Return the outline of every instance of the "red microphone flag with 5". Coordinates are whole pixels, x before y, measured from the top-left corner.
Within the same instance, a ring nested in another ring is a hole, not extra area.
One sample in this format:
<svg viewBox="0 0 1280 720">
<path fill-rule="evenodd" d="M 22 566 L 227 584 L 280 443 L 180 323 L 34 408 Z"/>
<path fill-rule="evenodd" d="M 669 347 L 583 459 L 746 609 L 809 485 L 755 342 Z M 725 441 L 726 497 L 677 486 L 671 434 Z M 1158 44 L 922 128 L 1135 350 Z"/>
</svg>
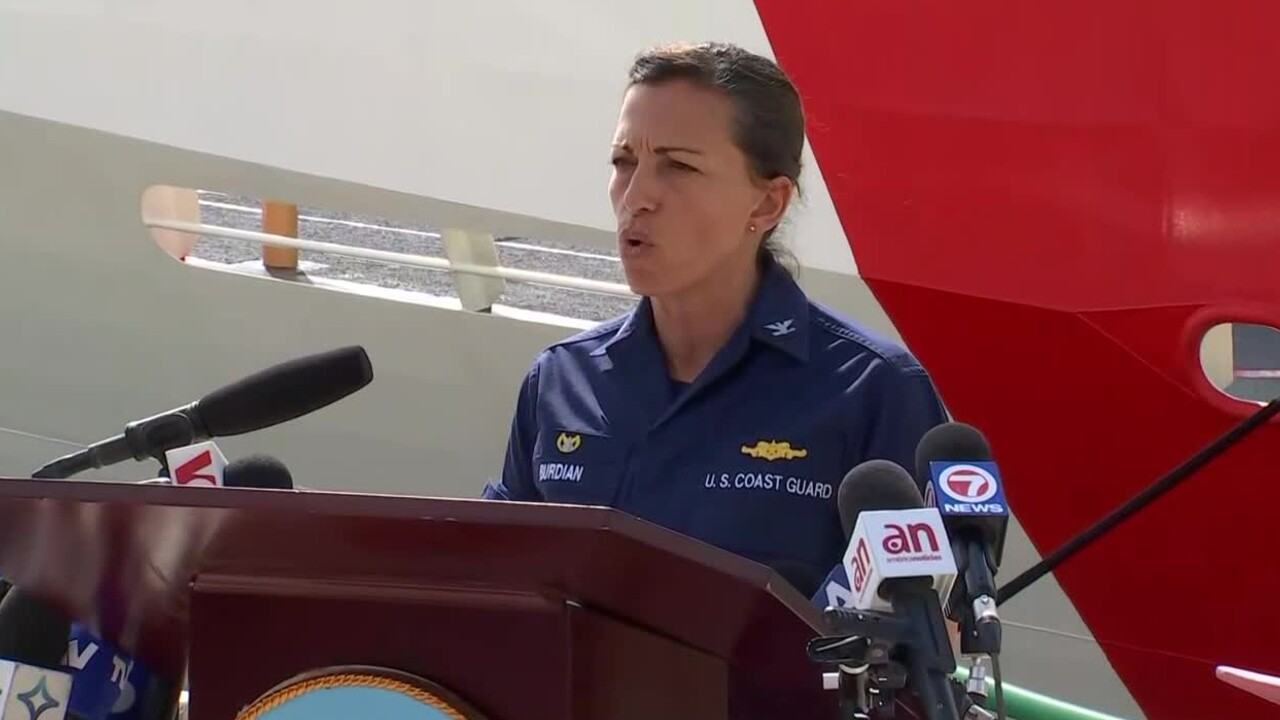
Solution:
<svg viewBox="0 0 1280 720">
<path fill-rule="evenodd" d="M 224 485 L 224 478 L 227 461 L 215 443 L 211 441 L 207 441 L 165 451 L 166 463 L 169 468 L 170 476 L 174 485 L 220 487 Z"/>
</svg>

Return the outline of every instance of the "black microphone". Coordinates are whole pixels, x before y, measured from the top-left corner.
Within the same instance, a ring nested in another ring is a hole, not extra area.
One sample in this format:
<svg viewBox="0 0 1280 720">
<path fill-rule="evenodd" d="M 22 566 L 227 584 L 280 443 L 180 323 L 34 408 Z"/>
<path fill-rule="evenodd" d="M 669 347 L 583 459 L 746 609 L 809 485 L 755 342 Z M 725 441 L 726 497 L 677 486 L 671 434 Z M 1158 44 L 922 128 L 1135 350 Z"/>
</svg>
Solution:
<svg viewBox="0 0 1280 720">
<path fill-rule="evenodd" d="M 67 709 L 71 701 L 73 676 L 61 668 L 63 656 L 67 652 L 71 621 L 48 604 L 13 586 L 0 601 L 0 660 L 13 664 L 4 668 L 6 691 L 0 699 L 0 719 L 35 717 L 47 710 Z M 79 718 L 77 714 L 64 710 L 67 718 Z"/>
<path fill-rule="evenodd" d="M 33 473 L 33 478 L 66 478 L 80 472 L 133 459 L 156 458 L 162 462 L 165 451 L 212 438 L 238 435 L 283 423 L 322 408 L 359 390 L 372 381 L 372 367 L 366 352 L 361 346 L 349 346 L 288 361 L 268 368 L 218 389 L 187 405 L 144 419 L 127 424 L 123 433 L 53 461 Z"/>
<path fill-rule="evenodd" d="M 52 667 L 59 666 L 66 651 L 71 630 L 70 620 L 47 603 L 16 587 L 11 587 L 0 602 L 0 657 L 21 662 Z"/>
<path fill-rule="evenodd" d="M 283 462 L 269 455 L 251 455 L 228 463 L 222 474 L 222 487 L 272 489 L 295 489 L 291 474 Z M 159 477 L 138 481 L 137 484 L 172 485 L 174 481 L 165 474 Z"/>
<path fill-rule="evenodd" d="M 956 668 L 938 592 L 952 575 L 946 550 L 945 532 L 935 511 L 925 513 L 923 498 L 909 472 L 888 460 L 873 460 L 858 465 L 845 476 L 836 498 L 842 523 L 851 533 L 851 548 L 845 564 L 854 563 L 851 580 L 854 599 L 867 609 L 826 608 L 825 613 L 836 635 L 811 641 L 808 654 L 818 662 L 840 662 L 842 699 L 846 682 L 856 682 L 855 701 L 864 704 L 853 713 L 891 709 L 893 691 L 910 685 L 929 720 L 957 720 L 956 693 L 948 677 Z M 921 575 L 907 574 L 919 566 Z"/>
<path fill-rule="evenodd" d="M 947 603 L 947 617 L 960 623 L 962 654 L 999 654 L 1001 649 L 1002 633 L 996 606 L 995 575 L 1002 559 L 1009 517 L 989 443 L 979 430 L 967 424 L 951 422 L 934 427 L 923 436 L 916 450 L 917 481 L 926 486 L 939 510 L 951 541 L 957 567 L 957 579 Z"/>
<path fill-rule="evenodd" d="M 850 540 L 857 518 L 855 509 L 874 510 L 891 510 L 909 505 L 913 500 L 911 496 L 887 494 L 865 493 L 870 486 L 857 482 L 849 482 L 851 473 L 846 475 L 837 491 L 837 508 L 841 513 L 840 517 L 846 543 Z M 850 592 L 850 579 L 843 564 L 837 564 L 821 579 L 812 595 L 815 603 L 825 602 L 826 606 L 840 607 L 853 604 Z M 888 461 L 874 460 L 859 465 L 859 473 L 894 472 L 890 469 L 876 469 Z M 902 492 L 902 487 L 895 484 L 896 492 Z M 892 463 L 888 464 L 895 468 L 900 468 Z"/>
<path fill-rule="evenodd" d="M 228 463 L 223 476 L 224 487 L 241 488 L 276 489 L 290 490 L 294 488 L 293 480 L 290 472 L 280 460 L 267 455 L 252 455 Z"/>
<path fill-rule="evenodd" d="M 861 463 L 845 475 L 837 493 L 837 507 L 846 538 L 851 537 L 859 516 L 864 512 L 910 509 L 924 507 L 924 501 L 921 493 L 911 482 L 903 483 L 901 478 L 912 479 L 901 466 L 889 460 L 877 459 Z"/>
</svg>

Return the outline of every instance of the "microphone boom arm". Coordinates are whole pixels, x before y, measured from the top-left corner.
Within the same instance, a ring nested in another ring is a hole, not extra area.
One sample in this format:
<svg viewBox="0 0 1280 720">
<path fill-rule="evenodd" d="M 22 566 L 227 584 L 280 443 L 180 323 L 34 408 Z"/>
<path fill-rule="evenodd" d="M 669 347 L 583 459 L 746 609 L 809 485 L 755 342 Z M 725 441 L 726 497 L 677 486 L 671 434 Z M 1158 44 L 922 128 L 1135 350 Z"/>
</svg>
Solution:
<svg viewBox="0 0 1280 720">
<path fill-rule="evenodd" d="M 348 396 L 373 381 L 372 368 L 366 352 L 361 346 L 355 345 L 306 356 L 272 366 L 213 391 L 191 403 L 126 425 L 124 433 L 93 444 L 84 449 L 57 459 L 34 472 L 32 478 L 64 479 L 83 471 L 129 460 L 158 459 L 164 468 L 164 453 L 168 450 L 213 438 L 237 435 L 273 426 L 308 414 Z"/>
<path fill-rule="evenodd" d="M 164 451 L 190 444 L 205 433 L 198 425 L 186 408 L 167 412 L 127 424 L 123 433 L 52 461 L 34 472 L 31 478 L 44 479 L 65 479 L 91 469 L 108 466 L 131 459 L 140 460 L 150 457 L 157 459 L 164 466 Z"/>
</svg>

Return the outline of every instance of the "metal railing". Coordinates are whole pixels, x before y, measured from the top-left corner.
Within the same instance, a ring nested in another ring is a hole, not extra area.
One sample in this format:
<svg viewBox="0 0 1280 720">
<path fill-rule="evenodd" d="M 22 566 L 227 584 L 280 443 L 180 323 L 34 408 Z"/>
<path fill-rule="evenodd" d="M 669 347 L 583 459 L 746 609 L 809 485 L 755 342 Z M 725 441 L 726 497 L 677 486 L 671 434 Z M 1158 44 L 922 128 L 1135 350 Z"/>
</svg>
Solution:
<svg viewBox="0 0 1280 720">
<path fill-rule="evenodd" d="M 208 224 L 177 220 L 144 218 L 142 223 L 149 228 L 160 228 L 265 246 L 275 246 L 394 264 L 490 277 L 633 299 L 637 297 L 628 286 L 622 284 L 513 268 L 454 263 L 446 259 L 309 240 L 262 232 L 243 230 Z"/>
</svg>

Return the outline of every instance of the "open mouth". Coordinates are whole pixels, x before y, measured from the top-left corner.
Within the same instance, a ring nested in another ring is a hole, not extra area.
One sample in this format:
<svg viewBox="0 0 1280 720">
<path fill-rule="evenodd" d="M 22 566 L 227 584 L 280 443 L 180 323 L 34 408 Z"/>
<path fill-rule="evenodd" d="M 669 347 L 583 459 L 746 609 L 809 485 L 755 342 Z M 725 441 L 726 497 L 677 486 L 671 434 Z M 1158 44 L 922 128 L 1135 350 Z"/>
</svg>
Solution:
<svg viewBox="0 0 1280 720">
<path fill-rule="evenodd" d="M 620 250 L 626 255 L 632 255 L 642 252 L 652 247 L 652 243 L 648 240 L 647 236 L 644 232 L 630 231 L 625 231 L 620 234 Z"/>
</svg>

